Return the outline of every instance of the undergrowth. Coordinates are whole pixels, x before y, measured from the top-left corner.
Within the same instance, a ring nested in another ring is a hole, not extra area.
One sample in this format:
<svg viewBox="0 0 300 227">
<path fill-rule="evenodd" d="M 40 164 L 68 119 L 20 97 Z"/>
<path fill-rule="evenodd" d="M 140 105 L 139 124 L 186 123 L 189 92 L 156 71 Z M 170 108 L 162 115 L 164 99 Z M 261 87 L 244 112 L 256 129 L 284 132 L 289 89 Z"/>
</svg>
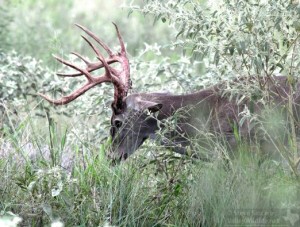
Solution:
<svg viewBox="0 0 300 227">
<path fill-rule="evenodd" d="M 257 216 L 266 224 L 271 226 L 280 223 L 289 224 L 290 219 L 284 219 L 288 213 L 299 210 L 299 182 L 282 163 L 268 160 L 261 162 L 260 157 L 251 152 L 250 146 L 241 146 L 236 156 L 230 159 L 222 158 L 216 158 L 210 162 L 206 162 L 185 156 L 178 156 L 150 143 L 146 144 L 141 151 L 127 161 L 115 166 L 106 158 L 106 153 L 109 149 L 110 144 L 109 140 L 98 146 L 80 142 L 68 144 L 68 138 L 71 130 L 63 128 L 51 121 L 44 123 L 49 132 L 34 123 L 35 119 L 31 118 L 24 122 L 19 123 L 23 127 L 18 127 L 12 132 L 7 132 L 1 139 L 0 182 L 0 217 L 17 217 L 22 218 L 21 225 L 30 226 L 44 226 L 58 221 L 67 226 L 222 226 L 239 223 L 246 224 L 245 218 L 254 221 Z"/>
<path fill-rule="evenodd" d="M 276 153 L 289 155 L 282 160 L 290 160 L 289 163 L 271 158 L 262 158 L 260 154 L 254 151 L 259 145 L 254 143 L 249 146 L 241 141 L 234 154 L 219 141 L 211 139 L 211 150 L 204 150 L 197 142 L 195 148 L 201 154 L 220 153 L 208 162 L 184 156 L 178 156 L 149 142 L 134 156 L 119 165 L 113 165 L 106 157 L 111 141 L 102 141 L 107 135 L 107 114 L 110 110 L 106 104 L 107 88 L 99 89 L 84 99 L 78 100 L 76 105 L 51 114 L 52 108 L 37 104 L 35 90 L 50 93 L 56 85 L 66 84 L 63 93 L 67 92 L 76 85 L 70 82 L 58 82 L 32 58 L 24 58 L 10 51 L 13 47 L 21 53 L 42 59 L 53 68 L 57 68 L 49 53 L 54 52 L 62 55 L 70 50 L 89 50 L 82 46 L 69 26 L 74 22 L 81 22 L 110 42 L 116 38 L 110 27 L 105 30 L 102 25 L 107 24 L 107 15 L 100 13 L 100 19 L 95 19 L 96 13 L 91 13 L 82 7 L 72 8 L 71 13 L 66 15 L 73 3 L 67 0 L 65 5 L 60 1 L 39 4 L 33 1 L 5 1 L 9 10 L 0 7 L 0 13 L 4 19 L 0 23 L 0 38 L 5 54 L 1 53 L 1 63 L 0 77 L 2 84 L 0 119 L 0 225 L 45 226 L 56 223 L 67 226 L 276 226 L 299 226 L 300 205 L 298 171 L 289 167 L 299 167 L 296 132 L 288 136 L 288 147 L 284 142 L 271 148 Z M 217 82 L 220 78 L 225 81 L 238 76 L 270 77 L 275 73 L 281 73 L 287 76 L 291 87 L 299 74 L 299 4 L 295 1 L 245 1 L 239 0 L 219 1 L 214 5 L 210 5 L 213 1 L 169 1 L 144 1 L 135 6 L 131 0 L 128 9 L 154 16 L 156 24 L 161 22 L 170 28 L 167 33 L 177 33 L 177 40 L 165 35 L 167 28 L 161 24 L 159 30 L 154 30 L 151 18 L 146 28 L 144 23 L 130 22 L 113 6 L 108 13 L 110 19 L 114 11 L 117 16 L 108 20 L 117 22 L 125 36 L 129 51 L 133 55 L 131 61 L 132 73 L 136 91 L 153 91 L 165 88 L 173 92 L 186 92 Z M 242 95 L 238 101 L 245 99 L 252 87 L 243 86 L 238 90 Z M 146 37 L 152 37 L 148 42 L 154 43 L 153 39 L 157 37 L 160 44 L 142 46 Z M 271 133 L 283 129 L 276 119 L 274 128 L 270 128 Z M 65 52 L 61 45 L 66 39 L 69 46 Z M 97 2 L 93 10 L 98 13 L 101 3 Z M 292 126 L 294 122 L 292 115 L 288 121 Z M 15 96 L 24 97 L 14 101 Z M 182 50 L 183 54 L 178 54 L 177 49 Z M 235 87 L 227 86 L 231 92 Z M 39 16 L 44 14 L 45 22 Z M 37 107 L 41 113 L 35 114 Z"/>
</svg>

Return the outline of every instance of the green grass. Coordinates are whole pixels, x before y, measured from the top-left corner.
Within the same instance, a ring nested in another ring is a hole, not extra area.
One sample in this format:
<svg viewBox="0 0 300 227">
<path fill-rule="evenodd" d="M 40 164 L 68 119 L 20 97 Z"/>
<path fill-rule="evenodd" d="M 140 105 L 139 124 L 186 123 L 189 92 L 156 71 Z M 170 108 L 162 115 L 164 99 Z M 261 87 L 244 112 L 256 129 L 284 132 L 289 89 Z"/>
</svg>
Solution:
<svg viewBox="0 0 300 227">
<path fill-rule="evenodd" d="M 39 120 L 42 124 L 35 119 L 29 117 L 26 121 L 20 122 L 13 132 L 5 132 L 1 139 L 0 182 L 0 214 L 2 218 L 10 212 L 22 218 L 22 225 L 31 226 L 46 226 L 55 221 L 60 221 L 67 226 L 176 226 L 223 226 L 232 224 L 238 217 L 253 217 L 247 220 L 255 221 L 255 212 L 259 212 L 259 217 L 263 218 L 269 226 L 275 225 L 278 220 L 285 224 L 284 218 L 289 210 L 299 209 L 299 181 L 283 164 L 268 159 L 261 163 L 260 158 L 246 146 L 238 150 L 239 155 L 229 160 L 218 158 L 211 162 L 204 162 L 200 160 L 193 160 L 188 157 L 179 157 L 168 151 L 161 152 L 161 148 L 150 144 L 144 146 L 139 153 L 119 165 L 113 166 L 105 155 L 109 147 L 110 142 L 91 144 L 81 142 L 69 141 L 72 136 L 71 129 L 60 128 L 58 124 L 52 123 L 49 128 L 47 120 Z M 239 224 L 246 226 L 247 222 L 244 218 Z M 142 155 L 150 152 L 155 155 Z"/>
<path fill-rule="evenodd" d="M 183 36 L 174 37 L 174 33 L 180 33 L 171 24 L 158 21 L 153 27 L 153 19 L 134 12 L 131 17 L 127 17 L 128 9 L 121 10 L 119 1 L 96 1 L 92 5 L 86 4 L 82 5 L 82 1 L 43 1 L 29 0 L 27 1 L 6 1 L 0 8 L 0 49 L 8 53 L 12 50 L 17 50 L 17 54 L 8 54 L 3 57 L 2 72 L 4 82 L 10 82 L 2 92 L 4 100 L 0 107 L 0 152 L 0 227 L 19 222 L 21 226 L 48 226 L 52 223 L 61 221 L 65 226 L 231 226 L 248 226 L 254 224 L 267 226 L 290 225 L 299 226 L 300 202 L 299 179 L 289 167 L 289 163 L 262 157 L 256 150 L 257 144 L 251 146 L 241 143 L 239 148 L 233 153 L 222 145 L 222 140 L 209 139 L 211 151 L 195 145 L 197 152 L 213 157 L 210 162 L 192 159 L 187 156 L 177 156 L 159 146 L 148 143 L 134 156 L 119 165 L 112 165 L 105 155 L 109 150 L 110 141 L 99 140 L 106 137 L 109 110 L 104 105 L 108 99 L 108 94 L 101 88 L 80 101 L 75 106 L 64 109 L 37 107 L 38 100 L 33 96 L 33 103 L 28 103 L 28 94 L 42 90 L 44 85 L 38 85 L 40 80 L 52 81 L 51 72 L 42 66 L 46 65 L 56 71 L 61 66 L 51 58 L 52 53 L 66 57 L 70 51 L 76 51 L 93 58 L 95 57 L 80 38 L 81 33 L 72 26 L 73 23 L 80 23 L 90 28 L 111 46 L 117 48 L 116 36 L 111 21 L 118 24 L 126 42 L 131 64 L 134 86 L 135 91 L 152 91 L 168 89 L 173 92 L 179 89 L 192 90 L 201 85 L 198 71 L 204 71 L 204 63 L 190 64 L 188 54 L 181 55 L 185 47 L 189 53 L 193 44 L 200 45 L 199 38 L 192 40 Z M 270 149 L 275 153 L 289 154 L 293 162 L 294 153 L 282 145 L 286 137 L 280 133 L 287 125 L 282 125 L 272 109 L 267 115 L 265 125 L 272 133 L 271 138 L 281 141 L 278 147 L 274 146 Z M 178 29 L 182 25 L 193 28 L 193 11 L 184 23 L 177 19 Z M 238 32 L 231 30 L 239 40 L 247 40 L 250 36 L 243 33 L 240 37 Z M 285 53 L 285 45 L 278 41 L 280 54 Z M 28 55 L 43 60 L 41 64 L 23 55 Z M 260 34 L 257 40 L 257 46 L 260 40 L 265 44 L 265 36 Z M 295 138 L 287 136 L 292 148 L 295 143 Z M 57 82 L 51 84 L 45 90 L 50 91 Z M 262 60 L 254 54 L 254 62 Z M 222 70 L 228 63 L 216 67 Z M 10 84 L 16 79 L 16 89 Z M 233 66 L 238 56 L 233 55 Z M 37 116 L 47 114 L 48 119 Z M 194 30 L 190 29 L 187 33 L 193 35 Z M 237 129 L 234 137 L 239 138 Z M 243 64 L 239 70 L 244 73 Z M 152 59 L 160 64 L 151 63 Z M 67 117 L 61 112 L 68 112 Z M 261 68 L 259 64 L 252 67 Z M 262 31 L 268 27 L 262 26 Z"/>
</svg>

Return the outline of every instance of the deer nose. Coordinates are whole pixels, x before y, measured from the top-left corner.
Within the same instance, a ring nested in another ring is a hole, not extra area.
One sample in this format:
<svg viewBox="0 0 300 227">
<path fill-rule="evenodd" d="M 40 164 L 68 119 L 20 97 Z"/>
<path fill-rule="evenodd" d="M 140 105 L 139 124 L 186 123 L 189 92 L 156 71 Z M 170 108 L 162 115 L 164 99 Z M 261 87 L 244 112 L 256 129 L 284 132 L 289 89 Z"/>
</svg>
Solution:
<svg viewBox="0 0 300 227">
<path fill-rule="evenodd" d="M 127 152 L 119 149 L 115 150 L 113 150 L 113 149 L 109 151 L 107 155 L 107 158 L 113 161 L 114 162 L 125 161 L 128 157 L 128 153 L 125 153 Z"/>
<path fill-rule="evenodd" d="M 118 165 L 120 162 L 121 161 L 119 157 L 117 157 L 117 155 L 115 153 L 111 152 L 110 151 L 107 155 L 107 159 L 110 160 L 110 164 L 113 166 Z"/>
<path fill-rule="evenodd" d="M 123 155 L 122 153 L 121 160 L 126 160 L 128 158 L 128 154 L 127 153 L 124 153 Z"/>
</svg>

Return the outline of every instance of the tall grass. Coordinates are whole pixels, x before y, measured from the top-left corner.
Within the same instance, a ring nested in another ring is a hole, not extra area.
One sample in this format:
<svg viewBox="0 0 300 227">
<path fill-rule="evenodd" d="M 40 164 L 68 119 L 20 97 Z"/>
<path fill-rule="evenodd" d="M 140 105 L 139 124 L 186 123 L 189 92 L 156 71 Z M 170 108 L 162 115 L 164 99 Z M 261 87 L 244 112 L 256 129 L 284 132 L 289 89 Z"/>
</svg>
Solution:
<svg viewBox="0 0 300 227">
<path fill-rule="evenodd" d="M 59 113 L 51 114 L 44 118 L 40 118 L 29 109 L 35 105 L 25 105 L 28 112 L 22 113 L 4 107 L 4 113 L 8 123 L 1 125 L 0 138 L 0 223 L 20 223 L 25 226 L 44 226 L 59 222 L 67 226 L 235 226 L 263 225 L 267 226 L 290 225 L 298 226 L 300 206 L 299 191 L 299 179 L 288 167 L 293 165 L 280 162 L 269 157 L 263 159 L 256 151 L 259 145 L 255 143 L 250 146 L 241 142 L 234 154 L 220 140 L 210 139 L 210 149 L 205 149 L 196 143 L 195 150 L 201 154 L 218 153 L 208 162 L 193 159 L 188 156 L 177 156 L 158 146 L 150 143 L 145 144 L 136 155 L 119 165 L 113 165 L 106 157 L 111 141 L 98 141 L 107 135 L 102 123 L 109 109 L 95 107 L 104 105 L 105 100 L 95 101 L 77 100 L 77 106 L 91 106 L 93 111 L 88 112 L 76 107 L 74 112 L 65 110 L 74 117 L 74 122 Z M 110 8 L 100 8 L 104 5 L 99 1 L 94 8 L 86 4 L 81 8 L 72 6 L 81 1 L 31 1 L 5 1 L 5 5 L 0 10 L 3 19 L 0 23 L 0 49 L 8 50 L 15 49 L 20 53 L 33 56 L 44 61 L 45 65 L 57 68 L 51 56 L 51 52 L 64 55 L 62 49 L 75 50 L 85 55 L 88 48 L 82 46 L 78 33 L 69 27 L 75 22 L 84 24 L 106 41 L 117 40 L 112 26 L 103 26 L 111 21 L 116 22 L 122 30 L 130 54 L 138 57 L 131 60 L 136 90 L 160 90 L 163 85 L 170 90 L 175 85 L 185 91 L 200 86 L 200 79 L 188 57 L 173 53 L 173 48 L 187 44 L 188 53 L 193 44 L 199 45 L 204 44 L 198 38 L 173 41 L 169 38 L 169 33 L 176 32 L 176 26 L 167 29 L 167 23 L 157 23 L 166 21 L 159 10 L 164 8 L 155 8 L 157 26 L 153 31 L 152 21 L 140 15 L 127 19 L 127 12 L 116 10 L 120 3 L 116 1 L 109 2 Z M 287 142 L 292 141 L 287 146 L 282 138 L 272 148 L 274 152 L 284 155 L 296 142 L 292 135 L 287 135 Z M 195 14 L 176 17 L 177 13 L 170 13 L 170 19 L 178 18 L 177 22 L 196 19 L 198 24 L 199 14 L 194 7 Z M 11 64 L 4 63 L 5 79 L 10 78 L 7 73 L 7 65 L 19 67 L 20 61 L 15 57 Z M 179 25 L 178 38 L 186 28 L 187 38 L 194 30 L 187 27 Z M 213 51 L 217 69 L 227 68 L 228 64 L 217 65 L 220 56 Z M 270 130 L 275 133 L 282 128 L 275 119 Z M 247 46 L 242 43 L 250 37 L 246 32 L 244 38 L 237 39 L 237 46 Z M 139 51 L 145 40 L 151 43 L 160 42 L 152 46 L 145 45 L 145 51 Z M 88 95 L 99 97 L 106 92 L 102 90 Z M 85 129 L 91 125 L 98 133 L 91 133 Z M 231 53 L 234 64 L 238 52 Z M 162 55 L 161 51 L 169 52 L 165 56 L 171 56 L 169 60 Z M 37 75 L 36 71 L 29 72 L 28 77 Z M 157 65 L 145 61 L 156 59 Z M 15 76 L 16 69 L 12 68 L 11 75 Z M 87 126 L 78 133 L 78 127 Z M 88 118 L 93 118 L 93 122 L 86 123 Z M 208 21 L 215 18 L 207 14 Z M 258 58 L 259 54 L 253 54 L 254 59 Z M 10 94 L 17 96 L 14 89 Z M 278 9 L 269 12 L 280 13 Z M 210 84 L 213 77 L 207 77 Z M 272 133 L 269 139 L 276 139 Z M 268 26 L 261 25 L 263 31 Z M 206 30 L 195 30 L 201 33 Z M 243 11 L 237 10 L 243 16 Z M 11 97 L 6 103 L 11 103 Z M 62 43 L 67 46 L 62 48 Z M 258 36 L 263 40 L 264 36 Z M 239 34 L 232 30 L 235 35 Z"/>
<path fill-rule="evenodd" d="M 44 128 L 28 115 L 28 119 L 20 122 L 12 132 L 8 132 L 1 138 L 0 183 L 0 208 L 1 216 L 7 215 L 11 212 L 22 218 L 22 225 L 31 226 L 43 226 L 59 220 L 67 226 L 102 226 L 106 225 L 129 226 L 218 226 L 232 225 L 237 219 L 241 224 L 247 225 L 247 216 L 249 222 L 253 222 L 260 218 L 270 225 L 274 225 L 279 222 L 285 224 L 290 222 L 285 219 L 287 212 L 299 208 L 299 181 L 280 163 L 270 160 L 266 160 L 261 163 L 260 157 L 250 151 L 250 147 L 242 146 L 238 151 L 239 155 L 229 161 L 221 158 L 217 158 L 210 162 L 192 159 L 187 156 L 177 156 L 149 143 L 135 156 L 117 166 L 112 166 L 105 156 L 111 141 L 103 142 L 99 147 L 79 141 L 68 143 L 68 139 L 71 135 L 71 130 L 60 129 L 59 125 L 51 121 L 43 123 Z M 148 153 L 146 157 L 142 152 Z"/>
</svg>

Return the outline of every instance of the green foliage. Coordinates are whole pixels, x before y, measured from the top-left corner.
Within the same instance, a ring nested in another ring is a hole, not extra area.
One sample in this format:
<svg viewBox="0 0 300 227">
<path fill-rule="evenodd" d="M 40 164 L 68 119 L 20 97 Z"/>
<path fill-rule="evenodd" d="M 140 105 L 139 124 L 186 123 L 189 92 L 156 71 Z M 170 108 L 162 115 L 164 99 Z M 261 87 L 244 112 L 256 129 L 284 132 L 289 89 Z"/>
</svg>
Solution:
<svg viewBox="0 0 300 227">
<path fill-rule="evenodd" d="M 20 100 L 27 98 L 29 102 L 32 98 L 36 98 L 36 94 L 38 90 L 41 85 L 41 78 L 49 76 L 47 69 L 42 68 L 40 62 L 33 58 L 28 56 L 27 57 L 23 57 L 19 55 L 15 52 L 8 53 L 0 52 L 0 74 L 1 88 L 0 93 L 1 101 L 6 103 L 9 101 L 13 104 L 18 102 Z"/>
<path fill-rule="evenodd" d="M 222 226 L 233 221 L 231 218 L 243 216 L 243 211 L 259 212 L 259 218 L 266 220 L 266 224 L 271 224 L 275 221 L 274 216 L 284 224 L 288 223 L 283 219 L 289 209 L 299 208 L 298 189 L 298 180 L 292 177 L 277 163 L 268 161 L 261 164 L 256 156 L 247 150 L 229 163 L 220 158 L 210 162 L 204 162 L 186 157 L 175 156 L 171 153 L 166 152 L 160 154 L 161 148 L 156 146 L 145 147 L 145 152 L 152 150 L 152 155 L 145 156 L 139 155 L 117 166 L 111 166 L 109 161 L 104 157 L 102 152 L 107 149 L 108 143 L 99 149 L 90 144 L 86 146 L 78 141 L 71 147 L 60 151 L 61 155 L 54 164 L 40 148 L 46 146 L 51 147 L 50 141 L 45 145 L 45 138 L 47 134 L 38 127 L 32 127 L 26 122 L 25 126 L 19 135 L 27 135 L 17 137 L 17 142 L 12 151 L 6 153 L 1 150 L 0 168 L 1 172 L 0 177 L 0 219 L 8 216 L 12 216 L 11 211 L 23 219 L 21 224 L 30 226 L 47 225 L 51 223 L 60 221 L 66 226 L 75 225 L 102 226 L 106 225 L 129 226 L 151 226 L 155 225 L 170 226 Z M 67 154 L 69 149 L 74 154 L 71 159 L 73 163 L 66 170 L 63 164 L 64 159 L 70 159 Z M 53 128 L 53 134 L 62 140 L 64 136 L 59 136 L 60 132 Z M 35 145 L 25 146 L 26 140 L 35 141 Z M 27 127 L 31 127 L 31 131 L 27 131 Z M 29 154 L 35 153 L 35 157 Z"/>
<path fill-rule="evenodd" d="M 9 127 L 14 128 L 13 124 L 21 118 L 25 116 L 24 115 L 29 109 L 35 107 L 33 106 L 38 104 L 36 102 L 37 96 L 37 92 L 42 84 L 41 78 L 46 76 L 50 76 L 47 70 L 41 67 L 41 63 L 31 57 L 23 57 L 19 55 L 15 52 L 6 53 L 0 51 L 0 121 L 1 129 L 4 124 Z"/>
<path fill-rule="evenodd" d="M 52 71 L 62 67 L 51 58 L 50 53 L 62 55 L 66 52 L 77 51 L 95 60 L 90 50 L 80 39 L 79 32 L 70 26 L 75 22 L 83 24 L 96 33 L 111 46 L 117 46 L 117 39 L 110 21 L 118 23 L 127 46 L 130 58 L 133 92 L 166 90 L 173 93 L 188 92 L 217 82 L 221 76 L 224 81 L 241 76 L 261 77 L 280 72 L 291 77 L 299 74 L 299 6 L 290 1 L 247 1 L 237 0 L 215 1 L 182 1 L 174 0 L 160 1 L 156 0 L 129 2 L 128 6 L 132 17 L 126 18 L 128 12 L 118 9 L 119 1 L 111 1 L 105 5 L 100 1 L 95 1 L 90 4 L 80 1 L 41 1 L 31 0 L 27 1 L 6 1 L 0 11 L 0 45 L 3 50 L 0 54 L 0 121 L 2 133 L 0 141 L 0 225 L 14 219 L 24 225 L 42 226 L 61 221 L 67 226 L 201 226 L 223 226 L 229 223 L 232 213 L 246 209 L 254 211 L 267 211 L 260 217 L 273 225 L 274 217 L 267 214 L 275 209 L 283 211 L 272 215 L 279 215 L 283 224 L 285 212 L 294 208 L 299 209 L 299 179 L 291 175 L 286 163 L 267 159 L 262 163 L 254 148 L 242 143 L 236 154 L 231 154 L 216 138 L 209 138 L 212 145 L 211 151 L 204 150 L 200 145 L 195 148 L 201 153 L 210 154 L 211 163 L 175 155 L 164 150 L 159 146 L 147 143 L 136 156 L 118 166 L 112 166 L 104 154 L 109 151 L 111 141 L 106 139 L 109 131 L 110 101 L 113 90 L 111 85 L 103 85 L 90 91 L 66 107 L 50 107 L 37 96 L 38 92 L 57 98 L 70 93 L 83 83 L 83 79 L 57 78 Z M 265 123 L 275 135 L 281 135 L 281 125 L 275 117 Z M 226 84 L 229 91 L 245 92 L 251 90 L 248 84 L 236 85 Z M 254 118 L 245 109 L 243 122 Z M 74 63 L 81 65 L 78 59 L 67 58 Z M 251 84 L 255 91 L 260 90 L 259 85 Z M 175 119 L 171 119 L 169 127 L 174 126 Z M 236 125 L 235 136 L 240 140 Z M 145 18 L 135 11 L 145 13 Z M 296 140 L 290 136 L 291 145 Z M 68 71 L 64 68 L 58 71 Z"/>
<path fill-rule="evenodd" d="M 237 103 L 254 98 L 264 105 L 269 104 L 268 99 L 269 93 L 268 86 L 260 78 L 269 78 L 277 74 L 287 75 L 291 92 L 287 109 L 289 113 L 286 121 L 290 128 L 289 140 L 291 141 L 287 151 L 289 154 L 287 159 L 295 173 L 300 160 L 297 149 L 297 127 L 296 116 L 293 116 L 293 105 L 299 105 L 293 101 L 292 93 L 297 95 L 295 84 L 299 76 L 300 56 L 299 40 L 300 32 L 299 26 L 300 16 L 300 4 L 296 1 L 270 1 L 252 0 L 248 1 L 240 0 L 200 1 L 180 1 L 174 0 L 160 1 L 154 0 L 138 5 L 130 4 L 130 8 L 148 15 L 153 15 L 156 21 L 168 22 L 177 32 L 177 41 L 172 44 L 181 47 L 189 60 L 193 63 L 189 66 L 194 69 L 198 61 L 204 66 L 205 72 L 204 76 L 193 73 L 191 81 L 195 80 L 199 85 L 208 80 L 212 85 L 222 79 L 222 95 L 227 95 L 229 99 L 235 99 Z M 264 119 L 248 111 L 247 117 L 250 122 L 256 122 L 255 125 L 261 125 L 264 132 L 263 123 Z"/>
<path fill-rule="evenodd" d="M 5 46 L 9 46 L 9 40 L 7 36 L 7 31 L 8 33 L 9 27 L 8 29 L 10 23 L 12 19 L 8 11 L 1 6 L 0 7 L 0 15 L 1 19 L 0 24 L 0 49 L 4 47 Z"/>
<path fill-rule="evenodd" d="M 203 61 L 212 80 L 215 80 L 220 77 L 231 78 L 235 78 L 240 76 L 259 77 L 270 76 L 279 72 L 292 77 L 299 75 L 300 56 L 298 47 L 299 43 L 299 37 L 300 5 L 293 1 L 261 1 L 257 0 L 247 1 L 239 0 L 207 1 L 205 4 L 200 1 L 183 1 L 170 0 L 166 1 L 146 1 L 147 3 L 141 7 L 131 5 L 132 10 L 137 10 L 147 15 L 152 14 L 156 20 L 168 21 L 169 24 L 177 30 L 177 40 L 176 44 L 181 46 L 193 59 Z"/>
<path fill-rule="evenodd" d="M 0 34 L 0 40 L 8 40 L 0 43 L 0 48 L 6 51 L 15 50 L 20 54 L 33 57 L 42 60 L 45 65 L 55 70 L 60 67 L 52 57 L 52 53 L 62 56 L 71 52 L 75 51 L 94 58 L 92 52 L 82 40 L 80 36 L 80 32 L 73 24 L 78 23 L 88 28 L 101 37 L 109 46 L 113 47 L 117 45 L 117 39 L 112 22 L 117 24 L 127 44 L 128 52 L 134 56 L 145 43 L 155 43 L 153 42 L 167 43 L 170 30 L 165 24 L 154 28 L 151 20 L 146 20 L 141 14 L 131 18 L 127 17 L 127 11 L 122 9 L 121 1 L 91 1 L 87 4 L 79 0 L 67 0 L 63 2 L 58 0 L 44 1 L 29 0 L 27 1 L 11 1 L 5 0 L 0 11 L 1 18 L 0 27 L 4 27 Z"/>
<path fill-rule="evenodd" d="M 38 62 L 34 59 L 41 59 L 37 65 L 32 67 L 31 75 L 25 81 L 21 81 L 18 76 L 10 77 L 2 77 L 5 84 L 13 83 L 18 87 L 10 89 L 11 95 L 5 101 L 6 111 L 10 113 L 10 118 L 14 118 L 15 105 L 12 100 L 18 100 L 20 111 L 27 107 L 28 112 L 38 104 L 39 115 L 45 116 L 44 109 L 55 122 L 66 116 L 81 116 L 85 115 L 84 119 L 66 120 L 77 125 L 74 134 L 74 138 L 83 138 L 89 140 L 102 139 L 107 136 L 110 111 L 110 102 L 112 95 L 112 85 L 104 85 L 89 92 L 85 95 L 66 107 L 52 108 L 48 109 L 48 104 L 44 102 L 40 105 L 40 98 L 32 95 L 38 92 L 57 98 L 70 93 L 84 83 L 84 79 L 58 79 L 54 74 L 53 70 L 65 71 L 69 70 L 63 67 L 52 58 L 51 54 L 61 55 L 77 64 L 82 65 L 78 60 L 65 55 L 73 50 L 88 56 L 93 61 L 97 59 L 84 41 L 80 39 L 80 32 L 72 24 L 79 23 L 86 26 L 98 35 L 110 46 L 118 48 L 117 38 L 111 21 L 117 23 L 126 42 L 129 54 L 139 55 L 136 59 L 131 59 L 135 91 L 144 89 L 144 85 L 149 85 L 147 81 L 152 80 L 148 89 L 161 90 L 172 76 L 169 72 L 169 68 L 179 68 L 177 75 L 181 75 L 181 81 L 186 74 L 181 73 L 187 66 L 182 67 L 178 64 L 170 67 L 164 66 L 163 61 L 170 65 L 175 61 L 164 60 L 157 64 L 155 60 L 144 64 L 142 59 L 151 59 L 161 58 L 162 54 L 158 55 L 160 51 L 151 51 L 155 48 L 143 43 L 158 40 L 162 42 L 167 42 L 168 32 L 162 33 L 162 26 L 157 27 L 154 32 L 152 22 L 139 15 L 131 19 L 126 18 L 128 12 L 122 12 L 119 2 L 111 2 L 107 3 L 95 2 L 84 4 L 80 1 L 51 1 L 43 2 L 33 1 L 5 1 L 3 7 L 8 18 L 3 31 L 3 38 L 10 41 L 7 46 L 3 41 L 3 51 L 17 50 L 16 56 L 33 56 L 32 61 Z M 3 62 L 2 71 L 6 74 L 5 70 L 7 62 Z M 35 72 L 34 67 L 43 68 L 41 72 Z M 145 51 L 138 51 L 142 45 L 146 45 Z M 164 78 L 162 72 L 167 72 L 168 76 Z M 12 71 L 15 64 L 10 64 Z M 175 80 L 174 87 L 179 87 Z M 138 20 L 144 20 L 144 23 L 139 23 Z M 154 69 L 148 71 L 148 66 Z M 111 15 L 108 21 L 107 14 Z M 160 67 L 159 73 L 155 70 Z M 31 105 L 27 105 L 30 99 Z M 23 93 L 22 98 L 18 95 Z M 14 61 L 21 61 L 19 58 Z M 5 91 L 6 87 L 1 89 Z"/>
<path fill-rule="evenodd" d="M 71 17 L 65 14 L 72 5 L 72 1 L 66 1 L 62 4 L 58 5 L 56 1 L 46 1 L 42 2 L 38 1 L 5 1 L 2 6 L 11 19 L 7 25 L 6 29 L 5 38 L 9 40 L 9 44 L 1 46 L 1 49 L 8 50 L 17 50 L 19 54 L 28 55 L 45 61 L 51 63 L 50 60 L 52 51 L 60 49 L 61 47 L 58 37 L 64 38 L 64 32 L 71 23 L 67 24 L 61 24 L 64 26 L 61 30 L 54 27 L 61 21 L 68 21 Z"/>
</svg>

